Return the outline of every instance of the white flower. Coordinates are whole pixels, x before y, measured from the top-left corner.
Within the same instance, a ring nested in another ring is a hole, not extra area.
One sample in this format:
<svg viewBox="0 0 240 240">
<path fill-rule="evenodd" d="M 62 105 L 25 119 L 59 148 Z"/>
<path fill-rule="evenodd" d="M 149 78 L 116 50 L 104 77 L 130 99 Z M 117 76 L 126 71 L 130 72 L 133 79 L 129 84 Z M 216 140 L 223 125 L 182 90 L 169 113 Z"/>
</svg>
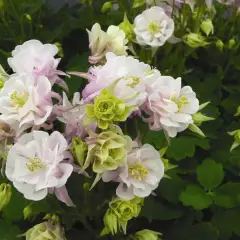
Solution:
<svg viewBox="0 0 240 240">
<path fill-rule="evenodd" d="M 54 57 L 58 52 L 58 47 L 54 45 L 50 44 L 44 44 L 37 40 L 29 40 L 22 44 L 17 46 L 12 52 L 12 57 L 8 58 L 8 63 L 15 73 L 19 74 L 24 73 L 30 73 L 36 76 L 45 76 L 49 79 L 52 84 L 58 79 L 58 74 L 64 74 L 60 71 L 56 70 L 57 67 L 61 59 L 55 59 Z"/>
<path fill-rule="evenodd" d="M 0 94 L 0 112 L 1 114 L 0 119 L 8 123 L 12 127 L 19 133 L 30 127 L 34 125 L 40 125 L 44 123 L 52 112 L 51 88 L 51 84 L 47 78 L 42 76 L 38 78 L 36 84 L 35 81 L 36 79 L 33 75 L 24 73 L 17 76 L 12 77 L 5 83 L 3 88 Z"/>
<path fill-rule="evenodd" d="M 102 178 L 104 182 L 115 181 L 120 183 L 117 188 L 116 193 L 118 197 L 123 199 L 130 200 L 137 196 L 143 198 L 149 196 L 153 190 L 157 188 L 160 181 L 164 174 L 164 167 L 163 163 L 160 158 L 158 151 L 152 146 L 148 144 L 144 144 L 141 148 L 135 148 L 128 154 L 127 159 L 125 166 L 121 167 L 115 171 L 108 171 L 104 172 Z"/>
<path fill-rule="evenodd" d="M 195 93 L 190 86 L 186 86 L 181 89 L 181 78 L 177 78 L 176 80 L 169 76 L 161 76 L 158 80 L 155 85 L 153 85 L 150 93 L 149 94 L 147 106 L 142 109 L 150 116 L 147 120 L 150 124 L 150 130 L 158 130 L 163 129 L 167 132 L 170 137 L 176 137 L 177 133 L 183 131 L 193 122 L 192 118 L 192 114 L 196 113 L 199 108 L 199 102 L 197 98 Z"/>
<path fill-rule="evenodd" d="M 150 66 L 144 63 L 137 60 L 130 56 L 117 56 L 112 53 L 107 53 L 106 57 L 107 61 L 105 65 L 101 67 L 95 67 L 90 69 L 89 84 L 85 88 L 82 93 L 86 102 L 91 101 L 94 97 L 98 95 L 101 90 L 115 83 L 114 94 L 119 98 L 125 101 L 128 106 L 139 106 L 145 101 L 147 96 L 146 89 L 146 84 L 153 84 L 160 75 L 160 72 L 157 70 L 152 70 Z"/>
<path fill-rule="evenodd" d="M 138 15 L 135 19 L 134 21 L 135 25 L 134 29 L 138 43 L 141 45 L 149 45 L 153 47 L 158 47 L 164 45 L 165 42 L 173 35 L 174 29 L 174 23 L 172 19 L 165 13 L 163 8 L 155 6 L 142 12 L 142 14 Z"/>
<path fill-rule="evenodd" d="M 6 169 L 6 175 L 9 180 L 13 182 L 13 184 L 18 191 L 24 194 L 24 198 L 36 201 L 44 199 L 49 192 L 54 192 L 59 199 L 63 201 L 69 198 L 68 195 L 64 197 L 59 192 L 67 194 L 66 193 L 65 185 L 69 177 L 73 171 L 73 165 L 62 161 L 68 157 L 69 152 L 67 152 L 68 145 L 64 137 L 58 132 L 53 132 L 49 137 L 48 133 L 41 131 L 34 131 L 30 133 L 22 135 L 10 150 L 7 158 Z M 67 201 L 68 206 L 72 204 L 71 201 Z"/>
<path fill-rule="evenodd" d="M 89 37 L 89 42 L 90 42 L 89 46 L 91 50 L 92 56 L 89 57 L 89 61 L 91 64 L 95 64 L 104 59 L 106 53 L 108 52 L 112 52 L 116 54 L 117 55 L 127 55 L 127 51 L 125 51 L 129 48 L 126 46 L 128 42 L 127 37 L 126 39 L 126 34 L 117 26 L 112 25 L 108 27 L 107 32 L 105 32 L 101 30 L 101 26 L 97 23 L 95 23 L 92 28 L 91 31 L 87 30 Z"/>
</svg>

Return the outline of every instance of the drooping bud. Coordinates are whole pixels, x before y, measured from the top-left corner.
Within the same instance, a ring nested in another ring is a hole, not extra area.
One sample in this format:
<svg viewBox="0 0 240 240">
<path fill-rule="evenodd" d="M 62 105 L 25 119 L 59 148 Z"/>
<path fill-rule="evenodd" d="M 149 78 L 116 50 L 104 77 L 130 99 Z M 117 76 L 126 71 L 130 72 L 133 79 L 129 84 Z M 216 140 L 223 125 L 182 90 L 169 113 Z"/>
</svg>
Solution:
<svg viewBox="0 0 240 240">
<path fill-rule="evenodd" d="M 216 43 L 216 47 L 222 52 L 224 45 L 224 44 L 221 40 L 217 40 Z"/>
<path fill-rule="evenodd" d="M 233 48 L 236 42 L 234 39 L 230 39 L 228 43 L 228 48 L 231 49 Z"/>
<path fill-rule="evenodd" d="M 158 240 L 160 239 L 159 236 L 162 235 L 161 233 L 153 231 L 146 229 L 139 231 L 134 234 L 133 239 L 134 240 Z"/>
<path fill-rule="evenodd" d="M 109 2 L 105 2 L 102 7 L 101 10 L 102 13 L 104 14 L 110 11 L 112 7 L 112 2 L 108 1 Z"/>
<path fill-rule="evenodd" d="M 205 37 L 199 34 L 195 33 L 188 33 L 190 34 L 186 34 L 183 38 L 184 42 L 188 45 L 193 48 L 204 47 L 210 44 L 210 43 L 206 41 Z"/>
<path fill-rule="evenodd" d="M 235 141 L 233 143 L 230 150 L 231 151 L 240 145 L 240 129 L 238 130 L 234 130 L 236 131 L 229 132 L 229 135 L 234 136 Z"/>
<path fill-rule="evenodd" d="M 201 30 L 208 36 L 210 35 L 208 34 L 213 34 L 214 32 L 214 27 L 212 22 L 211 19 L 207 19 L 203 20 L 200 26 Z"/>
<path fill-rule="evenodd" d="M 101 233 L 100 235 L 102 236 L 107 235 L 111 233 L 113 235 L 115 235 L 118 231 L 118 225 L 119 225 L 117 216 L 116 215 L 111 209 L 108 209 L 104 216 L 104 228 Z"/>
<path fill-rule="evenodd" d="M 52 224 L 48 222 L 44 222 L 42 223 L 41 223 L 28 230 L 23 236 L 26 236 L 26 240 L 66 240 L 63 228 L 59 225 L 61 224 L 52 225 Z"/>
<path fill-rule="evenodd" d="M 12 189 L 11 185 L 6 183 L 2 183 L 0 186 L 0 210 L 2 210 L 9 202 L 11 198 L 12 194 Z"/>
<path fill-rule="evenodd" d="M 124 31 L 126 35 L 128 40 L 131 41 L 135 39 L 135 34 L 133 28 L 133 26 L 129 21 L 127 17 L 126 13 L 125 13 L 123 21 L 119 26 L 120 29 Z"/>
<path fill-rule="evenodd" d="M 88 148 L 87 144 L 82 141 L 80 137 L 76 137 L 72 139 L 72 144 L 70 150 L 73 155 L 74 158 L 79 165 L 82 166 L 84 165 L 84 161 L 87 154 Z"/>
</svg>

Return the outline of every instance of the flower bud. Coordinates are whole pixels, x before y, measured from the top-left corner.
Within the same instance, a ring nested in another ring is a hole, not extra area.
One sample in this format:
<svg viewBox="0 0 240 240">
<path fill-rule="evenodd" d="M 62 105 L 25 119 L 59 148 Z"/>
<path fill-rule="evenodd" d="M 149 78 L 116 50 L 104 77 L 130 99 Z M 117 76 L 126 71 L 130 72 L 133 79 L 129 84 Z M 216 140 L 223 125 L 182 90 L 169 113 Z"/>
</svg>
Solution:
<svg viewBox="0 0 240 240">
<path fill-rule="evenodd" d="M 112 6 L 112 2 L 108 1 L 110 2 L 105 2 L 102 7 L 101 10 L 102 13 L 104 14 L 111 10 Z"/>
<path fill-rule="evenodd" d="M 82 141 L 80 137 L 76 137 L 72 139 L 72 144 L 70 150 L 73 155 L 74 158 L 80 166 L 82 166 L 84 165 L 84 161 L 88 150 L 88 148 L 87 144 Z"/>
<path fill-rule="evenodd" d="M 145 4 L 146 2 L 146 0 L 133 0 L 133 4 L 132 8 L 137 8 Z"/>
<path fill-rule="evenodd" d="M 110 233 L 113 235 L 115 235 L 118 231 L 118 219 L 115 213 L 110 209 L 108 209 L 104 216 L 104 224 L 105 226 L 100 235 L 102 236 L 106 235 Z"/>
<path fill-rule="evenodd" d="M 31 205 L 29 205 L 25 207 L 23 211 L 24 219 L 25 220 L 30 218 L 32 214 L 32 209 Z"/>
<path fill-rule="evenodd" d="M 229 135 L 234 136 L 235 141 L 234 142 L 231 147 L 230 151 L 231 151 L 240 145 L 240 129 L 238 130 L 234 130 L 236 131 L 229 132 Z"/>
<path fill-rule="evenodd" d="M 190 33 L 186 35 L 183 38 L 184 42 L 188 45 L 193 48 L 203 47 L 209 45 L 210 43 L 206 41 L 205 37 L 202 36 L 202 35 L 195 33 Z"/>
<path fill-rule="evenodd" d="M 216 43 L 216 47 L 222 52 L 224 45 L 224 44 L 221 40 L 217 40 Z"/>
<path fill-rule="evenodd" d="M 2 183 L 0 186 L 0 210 L 2 210 L 9 202 L 11 198 L 12 194 L 12 188 L 10 184 Z"/>
<path fill-rule="evenodd" d="M 233 48 L 236 42 L 234 39 L 230 39 L 228 43 L 228 48 L 231 49 Z"/>
<path fill-rule="evenodd" d="M 159 240 L 159 235 L 161 235 L 161 233 L 160 233 L 146 229 L 139 231 L 134 234 L 133 239 L 134 240 Z"/>
<path fill-rule="evenodd" d="M 211 19 L 207 19 L 203 20 L 200 26 L 201 30 L 208 36 L 210 35 L 208 34 L 213 34 L 214 30 L 214 27 L 212 23 Z"/>
<path fill-rule="evenodd" d="M 133 26 L 129 21 L 127 17 L 126 13 L 125 13 L 123 21 L 119 26 L 120 29 L 124 31 L 126 35 L 128 40 L 131 41 L 135 39 L 135 34 L 133 28 Z"/>
<path fill-rule="evenodd" d="M 26 236 L 26 240 L 66 240 L 63 229 L 59 224 L 53 225 L 48 222 L 44 222 L 42 223 L 41 223 L 28 230 L 24 235 Z"/>
</svg>

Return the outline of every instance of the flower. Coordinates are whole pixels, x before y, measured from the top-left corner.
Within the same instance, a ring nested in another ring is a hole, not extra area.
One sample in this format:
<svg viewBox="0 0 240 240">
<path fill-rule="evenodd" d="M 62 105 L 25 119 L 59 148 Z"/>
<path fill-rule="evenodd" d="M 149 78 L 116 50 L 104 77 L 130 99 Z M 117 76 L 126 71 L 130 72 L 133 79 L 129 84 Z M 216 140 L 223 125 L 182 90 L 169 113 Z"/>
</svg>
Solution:
<svg viewBox="0 0 240 240">
<path fill-rule="evenodd" d="M 127 160 L 124 166 L 119 167 L 116 171 L 110 171 L 104 172 L 102 178 L 104 182 L 108 182 L 112 180 L 120 183 L 116 191 L 117 196 L 122 199 L 130 200 L 137 196 L 138 197 L 143 198 L 149 196 L 153 190 L 155 190 L 164 174 L 164 167 L 163 163 L 160 158 L 158 151 L 152 146 L 148 144 L 144 144 L 142 147 L 134 148 L 132 151 L 128 153 Z"/>
<path fill-rule="evenodd" d="M 169 76 L 163 76 L 158 79 L 158 83 L 152 87 L 152 92 L 149 93 L 148 102 L 143 109 L 150 117 L 144 120 L 150 123 L 150 129 L 155 131 L 159 130 L 164 129 L 170 137 L 176 137 L 177 133 L 185 130 L 189 125 L 193 123 L 192 115 L 198 111 L 199 107 L 199 102 L 197 98 L 195 93 L 190 86 L 186 86 L 181 89 L 181 78 L 174 79 Z"/>
<path fill-rule="evenodd" d="M 186 34 L 183 39 L 184 39 L 184 42 L 188 45 L 193 48 L 204 47 L 210 44 L 211 43 L 207 42 L 205 37 L 197 33 L 188 33 L 190 34 Z"/>
<path fill-rule="evenodd" d="M 137 42 L 141 45 L 149 45 L 153 47 L 158 47 L 164 45 L 167 40 L 173 35 L 174 29 L 174 21 L 165 13 L 163 8 L 155 6 L 153 7 L 142 12 L 143 13 L 139 15 L 134 19 L 135 26 L 134 30 L 136 35 Z"/>
<path fill-rule="evenodd" d="M 12 57 L 8 58 L 8 63 L 14 72 L 18 74 L 24 73 L 28 73 L 32 74 L 37 77 L 44 76 L 48 78 L 53 85 L 56 82 L 62 86 L 66 87 L 65 83 L 57 75 L 67 75 L 61 71 L 57 70 L 57 67 L 60 61 L 60 58 L 56 59 L 54 58 L 58 51 L 58 47 L 54 45 L 50 44 L 44 44 L 37 40 L 33 39 L 25 42 L 21 45 L 16 46 L 16 47 L 12 52 Z"/>
<path fill-rule="evenodd" d="M 101 91 L 100 95 L 95 98 L 93 104 L 87 104 L 86 107 L 86 111 L 88 119 L 84 122 L 95 121 L 96 119 L 98 127 L 102 129 L 106 129 L 114 122 L 121 121 L 121 122 L 126 120 L 129 115 L 131 111 L 131 108 L 126 106 L 126 105 L 123 100 L 120 99 L 116 97 L 111 92 L 106 89 L 105 89 Z"/>
<path fill-rule="evenodd" d="M 45 122 L 51 113 L 53 106 L 51 98 L 51 85 L 49 81 L 46 77 L 42 76 L 38 78 L 38 80 L 35 85 L 35 77 L 30 74 L 23 73 L 19 75 L 12 77 L 5 83 L 4 87 L 0 93 L 0 112 L 2 115 L 0 116 L 1 120 L 6 122 L 15 130 L 18 136 L 22 131 L 35 125 L 39 126 Z"/>
<path fill-rule="evenodd" d="M 66 183 L 73 170 L 73 166 L 69 163 L 64 161 L 65 159 L 70 158 L 70 153 L 67 151 L 68 147 L 66 140 L 59 132 L 55 131 L 50 136 L 47 132 L 39 131 L 33 131 L 33 132 L 22 135 L 10 150 L 7 158 L 6 169 L 6 175 L 9 180 L 12 181 L 16 189 L 22 193 L 26 199 L 37 201 L 45 198 L 48 193 L 55 193 L 58 199 L 64 202 L 69 206 L 73 205 L 67 193 L 65 186 Z"/>
<path fill-rule="evenodd" d="M 123 164 L 125 160 L 127 155 L 127 151 L 131 150 L 131 139 L 129 136 L 123 135 L 122 130 L 117 125 L 112 125 L 108 130 L 97 135 L 93 133 L 89 137 L 85 139 L 88 145 L 88 153 L 84 164 L 83 169 L 85 169 L 93 162 L 93 171 L 97 173 L 102 173 L 108 170 L 114 170 Z"/>
<path fill-rule="evenodd" d="M 101 67 L 90 68 L 88 76 L 89 82 L 85 88 L 82 93 L 84 98 L 85 102 L 91 101 L 94 97 L 98 95 L 101 90 L 115 83 L 114 91 L 114 95 L 124 100 L 127 105 L 131 105 L 140 106 L 146 99 L 147 95 L 145 89 L 145 84 L 150 84 L 154 83 L 156 79 L 160 76 L 160 72 L 156 69 L 152 69 L 149 65 L 139 61 L 130 56 L 117 56 L 110 52 L 106 54 L 106 64 Z"/>
<path fill-rule="evenodd" d="M 0 186 L 0 210 L 2 210 L 9 202 L 11 198 L 12 194 L 12 188 L 10 184 L 2 183 Z"/>
<path fill-rule="evenodd" d="M 146 229 L 139 231 L 134 234 L 133 240 L 159 240 L 159 235 L 161 235 L 160 233 Z"/>
<path fill-rule="evenodd" d="M 117 198 L 113 199 L 109 204 L 109 208 L 105 214 L 104 219 L 104 228 L 101 234 L 101 236 L 111 233 L 113 235 L 114 235 L 120 230 L 121 232 L 121 230 L 126 234 L 127 222 L 133 218 L 136 218 L 139 214 L 143 206 L 143 199 L 135 197 L 137 198 L 135 198 L 131 200 L 124 200 Z"/>
<path fill-rule="evenodd" d="M 24 235 L 26 236 L 26 240 L 66 240 L 63 228 L 58 224 L 52 225 L 52 224 L 48 222 L 45 222 L 41 223 L 28 230 Z"/>
<path fill-rule="evenodd" d="M 89 43 L 90 41 L 89 48 L 90 46 L 92 56 L 89 57 L 89 61 L 91 64 L 95 64 L 101 61 L 105 58 L 105 54 L 108 52 L 112 52 L 116 54 L 117 55 L 127 55 L 126 49 L 127 51 L 128 47 L 125 45 L 129 42 L 128 41 L 126 37 L 126 34 L 117 26 L 112 25 L 108 27 L 107 32 L 105 32 L 101 30 L 101 26 L 97 23 L 95 23 L 92 28 L 91 31 L 87 30 L 89 37 Z"/>
</svg>

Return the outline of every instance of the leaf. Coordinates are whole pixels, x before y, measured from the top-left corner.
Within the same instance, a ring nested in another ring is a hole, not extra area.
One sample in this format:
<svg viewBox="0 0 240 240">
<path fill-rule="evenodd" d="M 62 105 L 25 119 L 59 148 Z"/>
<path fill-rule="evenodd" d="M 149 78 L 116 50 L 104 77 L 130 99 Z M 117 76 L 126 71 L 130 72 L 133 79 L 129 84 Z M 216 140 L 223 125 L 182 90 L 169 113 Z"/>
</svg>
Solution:
<svg viewBox="0 0 240 240">
<path fill-rule="evenodd" d="M 4 219 L 10 222 L 16 221 L 21 219 L 22 217 L 23 219 L 23 210 L 26 205 L 26 201 L 27 202 L 21 193 L 20 193 L 14 188 L 12 188 L 12 195 L 11 199 L 9 203 L 3 210 Z"/>
<path fill-rule="evenodd" d="M 180 207 L 179 207 L 172 205 L 168 205 L 156 200 L 152 198 L 147 198 L 144 203 L 144 206 L 140 214 L 142 216 L 146 217 L 149 221 L 156 220 L 168 220 L 180 218 L 186 213 L 186 210 Z"/>
<path fill-rule="evenodd" d="M 164 147 L 166 143 L 166 139 L 164 135 L 163 131 L 148 131 L 144 136 L 142 142 L 143 140 L 143 144 L 147 143 L 152 145 L 153 146 L 157 149 L 159 150 L 160 149 Z"/>
<path fill-rule="evenodd" d="M 213 160 L 209 159 L 206 159 L 202 164 L 198 166 L 196 170 L 197 178 L 200 184 L 207 190 L 211 190 L 219 186 L 223 180 L 224 178 L 224 173 L 222 165 L 223 164 L 217 163 Z"/>
<path fill-rule="evenodd" d="M 190 206 L 197 210 L 199 210 L 207 208 L 212 204 L 212 200 L 210 196 L 200 187 L 196 185 L 188 185 L 184 191 L 182 192 L 181 193 L 179 197 L 180 201 L 182 202 L 184 206 Z"/>
<path fill-rule="evenodd" d="M 24 238 L 19 237 L 17 236 L 21 234 L 21 233 L 18 227 L 10 224 L 10 223 L 5 222 L 4 220 L 0 220 L 0 239 L 3 240 L 20 240 Z"/>
<path fill-rule="evenodd" d="M 137 8 L 145 4 L 146 2 L 146 0 L 133 0 L 133 3 L 132 8 Z"/>
<path fill-rule="evenodd" d="M 193 136 L 181 136 L 171 140 L 171 143 L 166 153 L 168 158 L 172 158 L 176 160 L 181 160 L 185 158 L 194 156 L 196 146 L 200 146 L 202 148 L 206 150 L 208 150 L 210 147 L 209 143 L 207 139 L 200 138 Z"/>
</svg>

